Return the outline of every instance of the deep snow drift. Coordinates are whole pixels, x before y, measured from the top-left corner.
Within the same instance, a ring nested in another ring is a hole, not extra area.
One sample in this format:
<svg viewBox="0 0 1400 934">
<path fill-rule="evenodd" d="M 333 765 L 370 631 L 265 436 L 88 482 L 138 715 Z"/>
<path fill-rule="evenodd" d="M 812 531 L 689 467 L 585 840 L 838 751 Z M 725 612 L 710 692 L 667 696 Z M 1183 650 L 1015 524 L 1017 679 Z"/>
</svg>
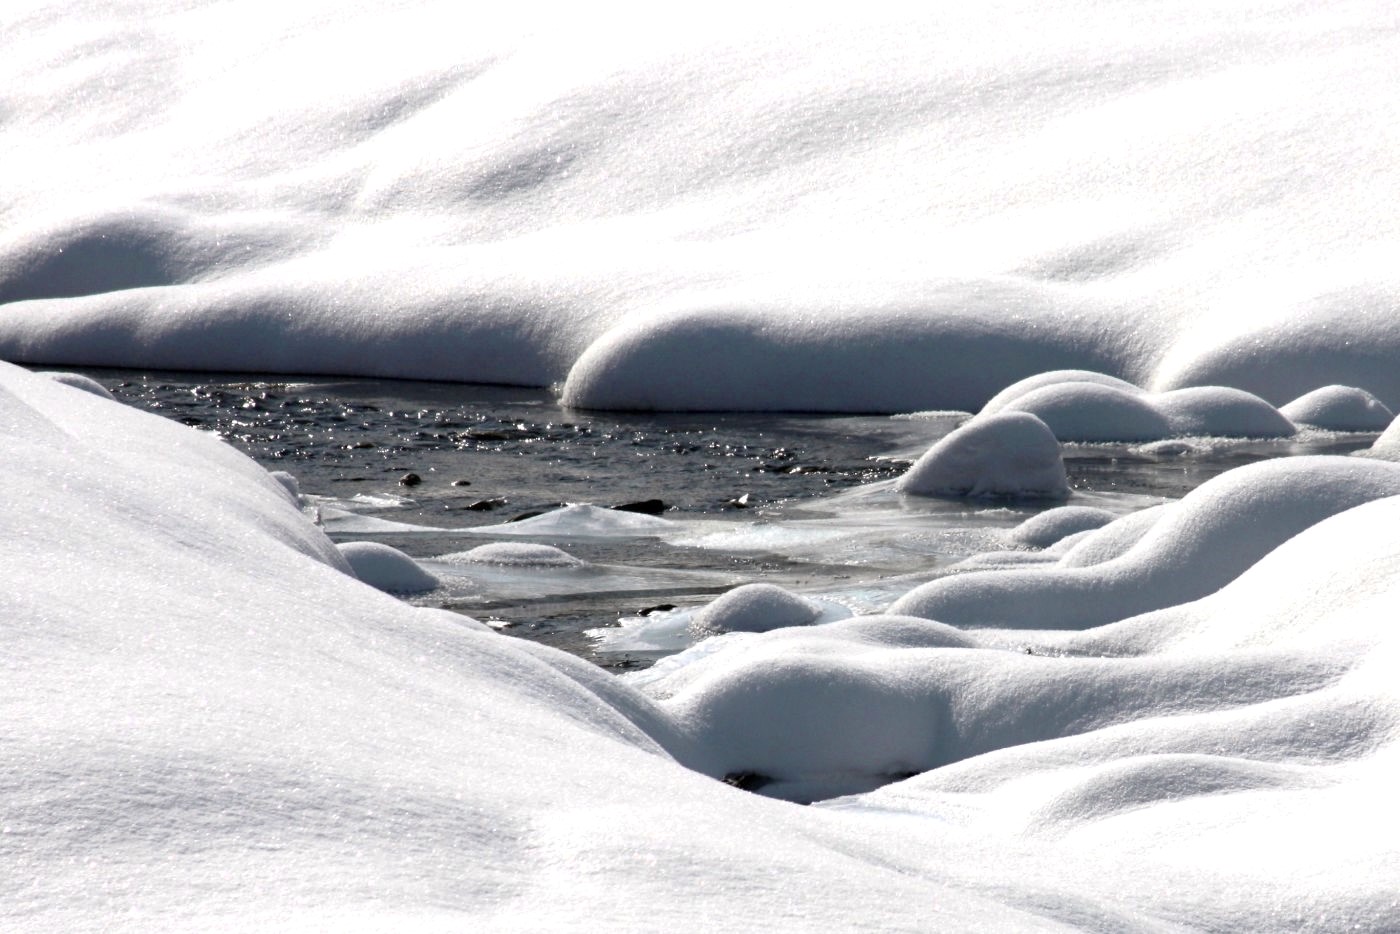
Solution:
<svg viewBox="0 0 1400 934">
<path fill-rule="evenodd" d="M 1076 367 L 1115 373 L 1156 391 L 1195 385 L 1237 386 L 1280 406 L 1325 384 L 1354 385 L 1400 407 L 1400 292 L 1393 261 L 1398 233 L 1400 28 L 1386 2 L 1251 5 L 1057 2 L 793 14 L 746 6 L 677 24 L 627 7 L 470 10 L 439 0 L 392 3 L 30 2 L 0 10 L 0 145 L 7 172 L 0 212 L 0 358 L 33 362 L 349 373 L 554 385 L 577 406 L 840 410 L 976 409 L 999 388 L 1042 369 Z"/>
<path fill-rule="evenodd" d="M 741 588 L 696 618 L 718 629 L 762 630 L 770 610 L 795 627 L 714 635 L 651 670 L 621 681 L 570 655 L 493 633 L 455 614 L 413 608 L 361 583 L 283 483 L 209 435 L 133 411 L 57 380 L 0 365 L 1 460 L 10 495 L 0 536 L 9 583 L 3 594 L 5 755 L 0 762 L 0 872 L 21 884 L 0 906 L 6 929 L 187 929 L 193 926 L 480 927 L 492 929 L 710 927 L 921 929 L 1385 928 L 1395 923 L 1397 840 L 1384 821 L 1400 767 L 1394 605 L 1400 591 L 1400 467 L 1379 459 L 1306 457 L 1233 470 L 1176 504 L 1075 534 L 1113 540 L 1086 572 L 1155 575 L 1158 610 L 1104 627 L 1031 633 L 1009 608 L 1004 628 L 958 629 L 942 621 L 879 614 L 823 623 L 802 596 Z M 510 543 L 438 563 L 487 568 L 499 559 L 553 574 L 577 569 L 565 553 Z M 1177 549 L 1233 561 L 1223 589 L 1203 598 L 1169 583 Z M 1052 608 L 1079 596 L 1050 569 L 1035 608 Z M 1013 570 L 946 577 L 990 589 L 1027 572 Z M 1067 530 L 1103 517 L 1064 513 L 1040 524 Z M 856 793 L 805 809 L 766 796 L 807 800 Z"/>
</svg>

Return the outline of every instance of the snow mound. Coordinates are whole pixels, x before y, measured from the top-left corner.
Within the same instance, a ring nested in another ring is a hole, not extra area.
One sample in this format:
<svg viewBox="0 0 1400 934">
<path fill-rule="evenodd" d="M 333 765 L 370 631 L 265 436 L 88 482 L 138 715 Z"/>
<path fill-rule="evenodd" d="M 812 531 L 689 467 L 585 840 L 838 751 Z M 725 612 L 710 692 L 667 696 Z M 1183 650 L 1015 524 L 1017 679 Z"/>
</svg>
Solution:
<svg viewBox="0 0 1400 934">
<path fill-rule="evenodd" d="M 852 611 L 845 606 L 831 601 L 805 597 L 771 584 L 758 583 L 741 585 L 727 592 L 705 606 L 654 611 L 641 616 L 620 618 L 616 627 L 602 627 L 588 630 L 587 634 L 596 641 L 598 651 L 608 653 L 668 651 L 678 652 L 725 634 L 766 632 L 787 627 L 803 627 L 829 624 L 851 617 Z"/>
<path fill-rule="evenodd" d="M 890 605 L 891 613 L 926 617 L 959 626 L 993 626 L 1030 629 L 1083 629 L 1205 596 L 1223 586 L 1285 540 L 1326 517 L 1370 500 L 1400 494 L 1400 467 L 1386 462 L 1319 456 L 1269 461 L 1238 468 L 1210 480 L 1175 504 L 1167 505 L 1133 546 L 1120 555 L 1085 566 L 1076 551 L 1092 546 L 1092 538 L 1068 553 L 1057 566 L 978 572 L 939 579 L 916 588 Z M 1096 534 L 1117 533 L 1114 522 Z"/>
<path fill-rule="evenodd" d="M 762 632 L 783 627 L 811 625 L 823 614 L 822 605 L 772 584 L 754 583 L 739 586 L 719 597 L 695 614 L 691 625 L 701 632 Z"/>
<path fill-rule="evenodd" d="M 49 371 L 42 374 L 60 383 L 92 394 L 105 399 L 114 399 L 111 393 L 96 380 L 82 374 L 65 372 L 57 372 Z"/>
<path fill-rule="evenodd" d="M 602 538 L 622 536 L 657 536 L 674 529 L 677 525 L 671 520 L 639 513 L 610 509 L 589 504 L 573 504 L 519 521 L 474 528 L 472 532 L 500 536 Z"/>
<path fill-rule="evenodd" d="M 436 577 L 419 566 L 412 558 L 400 551 L 385 544 L 372 542 L 348 542 L 337 545 L 358 579 L 384 592 L 408 594 L 424 592 L 434 589 L 440 583 Z"/>
<path fill-rule="evenodd" d="M 557 568 L 579 567 L 585 564 L 582 560 L 557 547 L 539 544 L 508 542 L 501 542 L 478 546 L 467 551 L 444 555 L 436 560 L 455 563 L 494 565 L 508 567 L 534 567 Z"/>
<path fill-rule="evenodd" d="M 1198 386 L 1161 393 L 1151 397 L 1158 409 L 1166 415 L 1172 435 L 1259 438 L 1289 437 L 1297 432 L 1296 426 L 1285 416 L 1262 398 L 1246 391 L 1226 386 Z"/>
<path fill-rule="evenodd" d="M 1181 436 L 1208 436 L 1254 438 L 1288 437 L 1297 431 L 1292 422 L 1266 401 L 1247 392 L 1222 386 L 1197 387 L 1153 394 L 1113 377 L 1079 371 L 1059 371 L 1037 375 L 1008 387 L 995 397 L 978 416 L 1015 411 L 1031 413 L 1046 423 L 1059 441 L 1086 442 L 1146 442 Z"/>
<path fill-rule="evenodd" d="M 1350 386 L 1330 385 L 1314 390 L 1281 407 L 1279 411 L 1293 422 L 1333 431 L 1384 431 L 1395 417 L 1393 412 L 1374 396 L 1362 389 Z"/>
<path fill-rule="evenodd" d="M 1001 413 L 967 423 L 935 443 L 896 483 L 896 489 L 903 493 L 931 496 L 1012 496 L 1057 498 L 1067 496 L 1069 490 L 1058 442 L 1044 423 L 1034 416 L 1023 413 Z"/>
<path fill-rule="evenodd" d="M 1116 515 L 1104 509 L 1082 506 L 1060 506 L 1043 512 L 1023 522 L 1012 531 L 1010 537 L 1019 544 L 1034 548 L 1047 548 L 1070 535 L 1099 528 L 1117 519 Z"/>
</svg>

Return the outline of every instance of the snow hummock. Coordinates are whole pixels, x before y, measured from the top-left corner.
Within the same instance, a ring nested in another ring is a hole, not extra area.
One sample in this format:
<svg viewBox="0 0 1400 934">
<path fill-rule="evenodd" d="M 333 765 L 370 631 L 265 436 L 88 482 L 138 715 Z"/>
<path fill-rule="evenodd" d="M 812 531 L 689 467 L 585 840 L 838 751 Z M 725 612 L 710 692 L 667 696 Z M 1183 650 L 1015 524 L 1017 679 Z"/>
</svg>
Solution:
<svg viewBox="0 0 1400 934">
<path fill-rule="evenodd" d="M 1377 498 L 1400 495 L 1400 466 L 1382 461 L 1328 456 L 1309 456 L 1266 461 L 1237 468 L 1207 482 L 1176 503 L 1163 507 L 1130 549 L 1084 566 L 1081 556 L 1094 545 L 1091 536 L 1062 557 L 1058 566 L 978 572 L 942 578 L 916 588 L 889 606 L 892 613 L 920 616 L 959 626 L 990 626 L 1031 629 L 1084 629 L 1205 596 L 1223 586 L 1284 541 L 1326 517 Z M 1094 533 L 1119 539 L 1120 532 L 1113 523 Z M 1131 517 L 1117 521 L 1136 526 Z"/>
<path fill-rule="evenodd" d="M 1359 388 L 1334 384 L 1318 388 L 1281 407 L 1280 412 L 1295 423 L 1335 431 L 1384 431 L 1395 417 L 1393 412 L 1373 395 Z"/>
<path fill-rule="evenodd" d="M 823 607 L 814 601 L 798 595 L 772 584 L 755 583 L 740 586 L 722 595 L 695 614 L 691 623 L 696 630 L 714 632 L 761 632 L 783 627 L 808 625 L 816 621 L 823 613 Z"/>
<path fill-rule="evenodd" d="M 535 567 L 548 568 L 561 568 L 578 567 L 584 564 L 582 560 L 557 547 L 540 544 L 513 542 L 498 542 L 478 546 L 469 550 L 440 556 L 439 561 L 467 564 L 477 564 L 525 568 Z"/>
<path fill-rule="evenodd" d="M 1033 548 L 1047 548 L 1071 535 L 1099 528 L 1119 518 L 1108 510 L 1093 507 L 1068 505 L 1046 510 L 1023 522 L 1012 531 L 1011 538 L 1018 543 Z"/>
<path fill-rule="evenodd" d="M 1007 412 L 973 420 L 956 429 L 930 447 L 896 483 L 896 489 L 903 493 L 931 496 L 1013 496 L 1057 498 L 1067 496 L 1069 490 L 1058 442 L 1043 421 L 1030 414 Z"/>
<path fill-rule="evenodd" d="M 360 580 L 382 591 L 407 594 L 418 593 L 434 589 L 439 583 L 437 578 L 419 565 L 414 559 L 401 551 L 385 544 L 376 542 L 345 542 L 337 546 L 346 559 L 354 573 Z"/>
<path fill-rule="evenodd" d="M 658 536 L 677 527 L 672 520 L 628 511 L 611 509 L 590 504 L 572 504 L 525 519 L 495 525 L 475 527 L 473 533 L 504 536 L 584 538 L 633 537 L 647 537 Z"/>
<path fill-rule="evenodd" d="M 978 418 L 1013 412 L 1027 412 L 1041 419 L 1060 441 L 1087 442 L 1143 442 L 1183 436 L 1208 436 L 1250 438 L 1289 437 L 1298 430 L 1291 420 L 1263 399 L 1242 390 L 1220 386 L 1201 386 L 1153 394 L 1117 378 L 1081 371 L 1054 371 L 1027 378 L 1004 389 L 984 407 Z"/>
</svg>

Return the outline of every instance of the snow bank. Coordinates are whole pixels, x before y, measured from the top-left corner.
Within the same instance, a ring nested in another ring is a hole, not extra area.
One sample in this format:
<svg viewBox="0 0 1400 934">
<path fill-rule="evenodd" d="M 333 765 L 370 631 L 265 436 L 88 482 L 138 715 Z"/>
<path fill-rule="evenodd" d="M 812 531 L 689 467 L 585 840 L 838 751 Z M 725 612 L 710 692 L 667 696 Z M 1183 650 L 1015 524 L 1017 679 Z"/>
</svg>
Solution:
<svg viewBox="0 0 1400 934">
<path fill-rule="evenodd" d="M 1069 489 L 1058 443 L 1044 422 L 1029 414 L 1008 412 L 977 419 L 960 427 L 931 446 L 895 484 L 898 492 L 929 496 L 1010 496 L 1058 498 L 1068 495 Z"/>
<path fill-rule="evenodd" d="M 361 374 L 561 386 L 571 405 L 639 408 L 974 410 L 1008 384 L 1047 368 L 1102 370 L 1160 391 L 1192 385 L 1237 386 L 1278 405 L 1328 383 L 1364 386 L 1392 408 L 1400 404 L 1400 295 L 1392 265 L 1400 158 L 1389 143 L 1400 36 L 1386 3 L 1325 3 L 1301 17 L 1287 5 L 1127 4 L 1108 12 L 1086 0 L 997 4 L 985 11 L 843 9 L 801 17 L 746 8 L 741 31 L 724 15 L 686 28 L 620 11 L 462 11 L 443 0 L 218 7 L 149 0 L 123 5 L 36 1 L 6 18 L 0 40 L 0 83 L 9 88 L 0 135 L 14 185 L 0 208 L 0 357 L 31 362 Z"/>
<path fill-rule="evenodd" d="M 1180 501 L 1165 507 L 1134 545 L 1115 557 L 1081 564 L 1092 538 L 1070 550 L 1056 567 L 979 572 L 938 579 L 915 589 L 892 604 L 889 612 L 925 617 L 960 626 L 992 626 L 1028 629 L 1083 629 L 1205 596 L 1223 586 L 1285 540 L 1326 517 L 1372 499 L 1400 494 L 1400 468 L 1386 462 L 1319 456 L 1267 461 L 1232 470 L 1202 485 Z M 1111 524 L 1097 534 L 1120 534 Z"/>
<path fill-rule="evenodd" d="M 438 586 L 439 582 L 435 576 L 421 567 L 408 555 L 385 544 L 373 542 L 347 542 L 338 545 L 339 550 L 346 559 L 357 578 L 373 587 L 390 593 L 411 594 L 429 591 Z"/>
<path fill-rule="evenodd" d="M 1176 552 L 1249 566 L 1213 595 L 1095 630 L 1037 634 L 991 629 L 968 633 L 937 621 L 886 615 L 719 636 L 626 680 L 548 648 L 494 634 L 452 613 L 416 609 L 351 579 L 343 557 L 265 472 L 212 437 L 0 365 L 0 472 L 12 494 L 0 515 L 0 557 L 8 571 L 0 630 L 15 677 L 0 679 L 0 700 L 10 714 L 0 780 L 6 831 L 0 872 L 27 882 L 0 905 L 5 927 L 139 930 L 261 926 L 558 928 L 598 922 L 615 929 L 685 928 L 735 916 L 777 930 L 815 927 L 1060 929 L 1153 924 L 1235 929 L 1394 927 L 1395 838 L 1382 820 L 1400 762 L 1393 609 L 1400 576 L 1399 468 L 1380 460 L 1315 458 L 1242 467 L 1166 508 L 1136 547 L 1108 563 L 1185 567 Z M 803 887 L 800 901 L 773 900 L 772 875 Z M 799 810 L 760 795 L 807 800 L 866 792 Z M 1063 601 L 1065 588 L 1040 595 L 1046 607 Z"/>
</svg>

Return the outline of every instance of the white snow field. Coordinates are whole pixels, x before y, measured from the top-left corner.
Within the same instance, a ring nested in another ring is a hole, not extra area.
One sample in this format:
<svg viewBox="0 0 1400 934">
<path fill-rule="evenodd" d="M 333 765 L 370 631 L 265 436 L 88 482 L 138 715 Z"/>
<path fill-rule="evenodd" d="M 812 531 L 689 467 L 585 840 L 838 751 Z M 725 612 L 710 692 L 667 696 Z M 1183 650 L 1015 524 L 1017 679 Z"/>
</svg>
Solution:
<svg viewBox="0 0 1400 934">
<path fill-rule="evenodd" d="M 0 364 L 0 458 L 9 492 L 0 537 L 4 566 L 0 874 L 9 884 L 0 912 L 5 930 L 382 929 L 556 929 L 1179 930 L 1388 930 L 1398 922 L 1400 839 L 1387 819 L 1400 769 L 1400 629 L 1400 466 L 1375 458 L 1303 457 L 1240 468 L 1155 511 L 1145 532 L 1119 533 L 1123 519 L 1078 534 L 1113 540 L 1093 567 L 1108 590 L 1139 574 L 1158 609 L 1133 617 L 1133 588 L 1120 592 L 1119 623 L 1088 629 L 1079 619 L 968 629 L 903 615 L 856 617 L 823 624 L 805 611 L 795 627 L 717 635 L 629 679 L 443 611 L 414 608 L 362 583 L 279 480 L 215 438 L 49 378 Z M 743 588 L 712 604 L 716 627 L 760 628 L 762 604 L 815 611 L 816 600 Z M 1232 568 L 1204 589 L 1173 581 L 1205 548 Z M 1072 584 L 1051 584 L 1034 606 L 1087 605 Z M 997 589 L 1026 570 L 945 577 Z"/>
<path fill-rule="evenodd" d="M 467 5 L 437 1 L 6 0 L 0 22 L 0 360 L 33 364 L 352 374 L 550 386 L 579 408 L 980 413 L 901 480 L 829 498 L 829 518 L 783 523 L 681 521 L 579 505 L 470 534 L 512 538 L 428 560 L 326 537 L 435 532 L 320 504 L 210 435 L 120 406 L 89 378 L 0 368 L 0 930 L 921 930 L 1269 931 L 1400 930 L 1400 836 L 1391 817 L 1400 768 L 1400 396 L 1400 15 L 1382 1 L 1232 4 L 1070 0 L 811 11 L 719 4 L 679 14 L 641 5 Z M 621 678 L 574 657 L 378 590 L 521 594 L 664 579 L 731 588 L 729 575 L 590 564 L 530 538 L 581 546 L 630 537 L 820 562 L 852 550 L 925 571 L 786 591 L 737 587 L 704 608 L 634 619 L 600 637 L 683 651 Z M 1369 457 L 1296 457 L 1235 468 L 1175 502 L 1070 491 L 1058 442 L 1381 430 Z M 1028 522 L 1009 511 L 971 533 L 946 517 L 1027 493 L 1064 505 Z M 933 568 L 952 538 L 969 561 Z"/>
<path fill-rule="evenodd" d="M 1115 374 L 1156 391 L 1199 385 L 1235 386 L 1279 406 L 1329 383 L 1358 387 L 1400 407 L 1400 286 L 1395 265 L 1400 187 L 1400 24 L 1388 2 L 1216 4 L 1066 0 L 808 13 L 721 4 L 680 22 L 639 5 L 462 7 L 442 0 L 348 3 L 9 1 L 0 12 L 0 145 L 5 167 L 0 216 L 0 358 L 28 362 L 379 375 L 554 385 L 577 406 L 682 409 L 975 410 L 999 388 L 1044 369 L 1080 367 Z"/>
</svg>

